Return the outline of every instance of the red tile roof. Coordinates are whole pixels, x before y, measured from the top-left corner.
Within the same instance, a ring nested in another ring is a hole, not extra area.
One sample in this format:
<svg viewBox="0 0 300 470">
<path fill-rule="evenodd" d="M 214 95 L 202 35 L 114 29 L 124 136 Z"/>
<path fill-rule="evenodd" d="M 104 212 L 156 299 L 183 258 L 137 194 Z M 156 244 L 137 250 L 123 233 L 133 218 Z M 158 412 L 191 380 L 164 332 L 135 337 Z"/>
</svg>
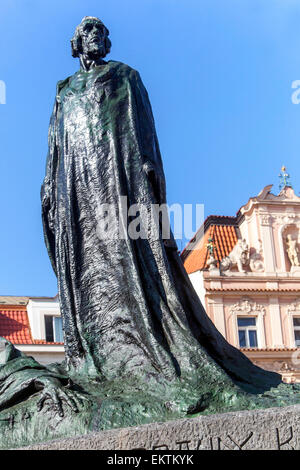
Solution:
<svg viewBox="0 0 300 470">
<path fill-rule="evenodd" d="M 266 352 L 264 351 L 272 352 L 277 352 L 281 351 L 286 352 L 292 352 L 299 351 L 300 349 L 300 348 L 292 348 L 284 347 L 282 348 L 278 347 L 270 348 L 272 347 L 266 348 L 249 348 L 243 347 L 245 348 L 240 348 L 241 351 L 256 352 L 254 351 L 261 352 Z"/>
<path fill-rule="evenodd" d="M 33 343 L 31 344 L 40 345 L 64 345 L 64 343 L 62 342 L 51 342 L 44 340 L 33 340 Z"/>
<path fill-rule="evenodd" d="M 181 255 L 185 268 L 188 274 L 208 268 L 207 262 L 208 258 L 208 251 L 207 246 L 209 237 L 214 239 L 214 257 L 219 262 L 230 253 L 236 244 L 238 239 L 237 236 L 235 223 L 235 218 L 231 217 L 226 218 L 222 216 L 220 218 L 220 224 L 214 223 L 219 221 L 217 216 L 211 216 L 206 219 L 204 227 L 204 236 L 200 240 L 194 249 L 189 251 L 188 248 L 191 242 L 187 246 Z"/>
<path fill-rule="evenodd" d="M 206 266 L 208 252 L 207 247 L 208 240 L 212 234 L 212 228 L 210 227 L 204 235 L 202 239 L 198 244 L 199 245 L 192 250 L 187 254 L 186 252 L 186 257 L 184 261 L 184 266 L 188 274 L 192 273 L 196 271 L 204 269 Z"/>
<path fill-rule="evenodd" d="M 28 344 L 33 345 L 41 344 L 50 345 L 63 345 L 63 343 L 48 342 L 44 340 L 34 340 L 31 334 L 30 325 L 26 308 L 26 306 L 16 305 L 18 306 L 8 305 L 0 305 L 0 336 L 10 341 L 14 344 L 24 345 Z"/>
<path fill-rule="evenodd" d="M 22 308 L 20 305 L 18 308 L 0 306 L 0 335 L 15 344 L 33 344 L 26 307 Z"/>
</svg>

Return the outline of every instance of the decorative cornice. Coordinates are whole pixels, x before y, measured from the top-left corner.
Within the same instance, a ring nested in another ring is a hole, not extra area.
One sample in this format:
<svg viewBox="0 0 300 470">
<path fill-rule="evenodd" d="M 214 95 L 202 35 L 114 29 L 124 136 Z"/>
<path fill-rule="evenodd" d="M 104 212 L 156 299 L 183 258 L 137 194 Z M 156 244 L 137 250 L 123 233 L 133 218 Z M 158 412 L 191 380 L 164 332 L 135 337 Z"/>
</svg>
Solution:
<svg viewBox="0 0 300 470">
<path fill-rule="evenodd" d="M 300 312 L 300 298 L 297 298 L 293 303 L 289 305 L 287 309 L 287 313 L 290 315 L 294 314 L 297 310 L 298 311 Z"/>
<path fill-rule="evenodd" d="M 290 224 L 294 224 L 299 222 L 300 220 L 300 216 L 293 212 L 288 212 L 284 214 L 275 214 L 273 215 L 274 221 L 281 225 Z"/>
<path fill-rule="evenodd" d="M 245 298 L 237 303 L 230 307 L 229 311 L 231 314 L 237 312 L 241 312 L 245 314 L 252 314 L 256 313 L 257 314 L 259 313 L 263 315 L 265 314 L 265 308 L 262 304 L 257 304 L 257 302 Z"/>
<path fill-rule="evenodd" d="M 262 226 L 270 226 L 272 223 L 273 218 L 270 214 L 266 213 L 264 214 L 260 214 L 260 222 Z"/>
<path fill-rule="evenodd" d="M 271 214 L 262 210 L 259 210 L 260 221 L 261 225 L 272 225 L 273 223 L 277 223 L 278 225 L 282 225 L 299 223 L 300 221 L 300 215 L 299 215 L 294 212 L 276 213 L 277 212 Z"/>
</svg>

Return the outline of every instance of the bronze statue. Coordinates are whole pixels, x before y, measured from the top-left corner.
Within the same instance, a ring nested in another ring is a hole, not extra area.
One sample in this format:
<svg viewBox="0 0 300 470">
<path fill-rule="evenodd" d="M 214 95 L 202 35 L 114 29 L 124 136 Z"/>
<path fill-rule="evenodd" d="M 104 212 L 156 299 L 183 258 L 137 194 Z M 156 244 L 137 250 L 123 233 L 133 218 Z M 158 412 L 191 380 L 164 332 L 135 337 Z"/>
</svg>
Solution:
<svg viewBox="0 0 300 470">
<path fill-rule="evenodd" d="M 66 361 L 46 367 L 20 353 L 6 340 L 0 368 L 0 428 L 7 422 L 1 416 L 13 416 L 16 423 L 25 412 L 29 415 L 25 434 L 24 425 L 18 424 L 20 431 L 19 443 L 29 442 L 113 427 L 160 421 L 196 414 L 289 404 L 299 401 L 299 387 L 283 385 L 278 374 L 260 369 L 223 338 L 206 314 L 182 264 L 172 235 L 166 240 L 162 235 L 161 220 L 153 237 L 146 226 L 146 237 L 129 237 L 130 208 L 139 203 L 149 214 L 153 207 L 166 203 L 164 172 L 149 98 L 138 72 L 123 63 L 105 60 L 111 46 L 108 29 L 98 18 L 85 17 L 77 28 L 71 42 L 73 56 L 80 59 L 80 71 L 57 84 L 57 93 L 49 130 L 49 149 L 45 179 L 42 188 L 42 211 L 45 239 L 52 265 L 57 276 L 61 311 L 63 321 Z M 117 236 L 110 237 L 105 211 L 100 210 L 107 205 L 114 208 L 114 222 L 118 222 Z M 47 422 L 52 423 L 49 431 L 36 435 L 33 430 Z"/>
</svg>

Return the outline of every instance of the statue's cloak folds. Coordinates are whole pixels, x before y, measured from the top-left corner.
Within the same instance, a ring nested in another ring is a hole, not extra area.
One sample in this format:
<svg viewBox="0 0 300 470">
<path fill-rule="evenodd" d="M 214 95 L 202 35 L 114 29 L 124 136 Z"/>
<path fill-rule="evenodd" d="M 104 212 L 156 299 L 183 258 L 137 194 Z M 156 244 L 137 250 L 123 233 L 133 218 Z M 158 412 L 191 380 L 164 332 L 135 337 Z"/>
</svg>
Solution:
<svg viewBox="0 0 300 470">
<path fill-rule="evenodd" d="M 124 206 L 124 196 L 128 207 L 136 203 L 144 204 L 149 212 L 151 204 L 165 204 L 165 185 L 163 168 L 149 99 L 138 73 L 120 62 L 110 61 L 87 72 L 81 70 L 68 79 L 58 83 L 56 100 L 49 130 L 49 150 L 45 180 L 42 189 L 42 209 L 45 238 L 50 258 L 58 279 L 59 295 L 64 328 L 65 346 L 68 368 L 77 374 L 87 373 L 104 381 L 111 381 L 129 376 L 152 381 L 163 377 L 167 382 L 188 380 L 196 384 L 205 382 L 208 388 L 220 380 L 254 393 L 261 392 L 280 383 L 280 375 L 257 368 L 239 351 L 227 343 L 206 314 L 190 282 L 177 252 L 174 240 L 164 241 L 161 236 L 134 240 L 130 238 L 106 238 L 102 236 L 107 221 L 105 212 L 101 212 L 104 203 L 116 207 L 116 216 L 125 230 L 130 220 L 120 208 Z"/>
</svg>

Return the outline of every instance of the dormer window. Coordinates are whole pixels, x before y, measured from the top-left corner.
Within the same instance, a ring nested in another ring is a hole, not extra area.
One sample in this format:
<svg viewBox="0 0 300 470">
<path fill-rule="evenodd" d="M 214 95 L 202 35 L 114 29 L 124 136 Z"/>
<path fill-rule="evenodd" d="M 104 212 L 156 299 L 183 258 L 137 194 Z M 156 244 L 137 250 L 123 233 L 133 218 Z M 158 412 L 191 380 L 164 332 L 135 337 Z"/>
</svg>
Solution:
<svg viewBox="0 0 300 470">
<path fill-rule="evenodd" d="M 45 337 L 46 341 L 51 342 L 63 342 L 63 333 L 62 322 L 62 318 L 58 316 L 45 315 L 44 320 L 45 318 Z"/>
</svg>

